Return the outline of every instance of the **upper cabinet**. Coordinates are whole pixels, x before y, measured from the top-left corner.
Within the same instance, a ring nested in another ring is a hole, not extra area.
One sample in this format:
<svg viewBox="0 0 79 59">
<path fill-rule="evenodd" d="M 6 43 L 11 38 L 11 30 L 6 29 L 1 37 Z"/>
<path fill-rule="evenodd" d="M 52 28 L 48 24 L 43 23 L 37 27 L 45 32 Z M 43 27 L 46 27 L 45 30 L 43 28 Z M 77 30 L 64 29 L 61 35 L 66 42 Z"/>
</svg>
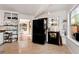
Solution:
<svg viewBox="0 0 79 59">
<path fill-rule="evenodd" d="M 18 25 L 18 14 L 16 13 L 4 12 L 4 25 Z"/>
<path fill-rule="evenodd" d="M 0 26 L 11 24 L 18 22 L 15 20 L 18 20 L 18 14 L 19 13 L 10 11 L 0 10 Z M 14 23 L 10 23 L 10 21 L 12 22 Z M 9 23 L 7 23 L 8 20 Z M 4 23 L 4 21 L 5 21 L 5 22 Z M 13 22 L 14 21 L 16 22 Z M 6 24 L 5 25 L 5 23 L 6 23 Z"/>
<path fill-rule="evenodd" d="M 49 18 L 48 23 L 48 31 L 59 31 L 59 23 L 58 19 L 55 19 Z"/>
<path fill-rule="evenodd" d="M 3 26 L 4 15 L 4 11 L 0 10 L 0 26 Z"/>
</svg>

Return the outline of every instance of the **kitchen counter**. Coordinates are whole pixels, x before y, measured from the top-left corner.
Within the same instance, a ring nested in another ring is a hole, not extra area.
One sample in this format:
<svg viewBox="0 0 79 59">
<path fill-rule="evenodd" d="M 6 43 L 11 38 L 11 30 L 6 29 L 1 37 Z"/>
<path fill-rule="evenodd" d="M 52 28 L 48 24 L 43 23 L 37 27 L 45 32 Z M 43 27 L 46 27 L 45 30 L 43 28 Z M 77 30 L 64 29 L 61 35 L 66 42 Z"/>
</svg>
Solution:
<svg viewBox="0 0 79 59">
<path fill-rule="evenodd" d="M 0 30 L 0 32 L 5 32 L 5 30 Z"/>
<path fill-rule="evenodd" d="M 1 26 L 0 27 L 0 32 L 5 32 L 6 28 L 7 27 Z"/>
</svg>

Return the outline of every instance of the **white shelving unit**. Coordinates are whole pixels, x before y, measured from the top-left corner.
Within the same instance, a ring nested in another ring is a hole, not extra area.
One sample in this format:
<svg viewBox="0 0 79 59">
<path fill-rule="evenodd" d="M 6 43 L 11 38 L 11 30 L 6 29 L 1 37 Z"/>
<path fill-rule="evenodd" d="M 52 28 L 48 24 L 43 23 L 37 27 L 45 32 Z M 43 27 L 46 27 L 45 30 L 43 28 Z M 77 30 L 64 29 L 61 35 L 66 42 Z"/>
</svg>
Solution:
<svg viewBox="0 0 79 59">
<path fill-rule="evenodd" d="M 8 12 L 5 12 L 4 15 L 4 26 L 6 29 L 4 33 L 4 40 L 5 42 L 8 38 L 8 34 L 12 34 L 11 35 L 9 39 L 11 40 L 11 42 L 18 40 L 18 14 L 17 13 L 13 13 L 12 11 L 12 13 Z"/>
</svg>

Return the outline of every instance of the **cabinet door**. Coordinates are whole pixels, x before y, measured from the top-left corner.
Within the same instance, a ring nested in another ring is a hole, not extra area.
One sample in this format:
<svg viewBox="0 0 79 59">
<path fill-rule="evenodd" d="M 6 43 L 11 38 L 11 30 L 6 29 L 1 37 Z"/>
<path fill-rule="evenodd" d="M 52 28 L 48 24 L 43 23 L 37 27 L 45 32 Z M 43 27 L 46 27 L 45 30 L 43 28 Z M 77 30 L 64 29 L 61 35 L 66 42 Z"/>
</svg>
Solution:
<svg viewBox="0 0 79 59">
<path fill-rule="evenodd" d="M 3 25 L 4 15 L 3 11 L 0 11 L 0 26 Z"/>
<path fill-rule="evenodd" d="M 3 33 L 0 33 L 0 44 L 4 43 L 3 42 Z"/>
<path fill-rule="evenodd" d="M 59 32 L 49 32 L 48 35 L 48 43 L 51 44 L 59 45 Z"/>
</svg>

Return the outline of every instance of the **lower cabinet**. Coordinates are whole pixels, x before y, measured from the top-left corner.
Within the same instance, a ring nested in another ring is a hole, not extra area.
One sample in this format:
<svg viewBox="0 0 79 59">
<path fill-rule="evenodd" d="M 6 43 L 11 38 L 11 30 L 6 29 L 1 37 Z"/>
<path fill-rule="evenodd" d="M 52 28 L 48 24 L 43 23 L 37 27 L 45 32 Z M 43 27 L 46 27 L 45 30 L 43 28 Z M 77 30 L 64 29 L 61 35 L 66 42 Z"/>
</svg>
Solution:
<svg viewBox="0 0 79 59">
<path fill-rule="evenodd" d="M 3 33 L 0 33 L 0 45 L 3 44 Z"/>
<path fill-rule="evenodd" d="M 62 41 L 60 35 L 60 33 L 58 32 L 48 32 L 48 42 L 49 44 L 62 45 Z"/>
</svg>

